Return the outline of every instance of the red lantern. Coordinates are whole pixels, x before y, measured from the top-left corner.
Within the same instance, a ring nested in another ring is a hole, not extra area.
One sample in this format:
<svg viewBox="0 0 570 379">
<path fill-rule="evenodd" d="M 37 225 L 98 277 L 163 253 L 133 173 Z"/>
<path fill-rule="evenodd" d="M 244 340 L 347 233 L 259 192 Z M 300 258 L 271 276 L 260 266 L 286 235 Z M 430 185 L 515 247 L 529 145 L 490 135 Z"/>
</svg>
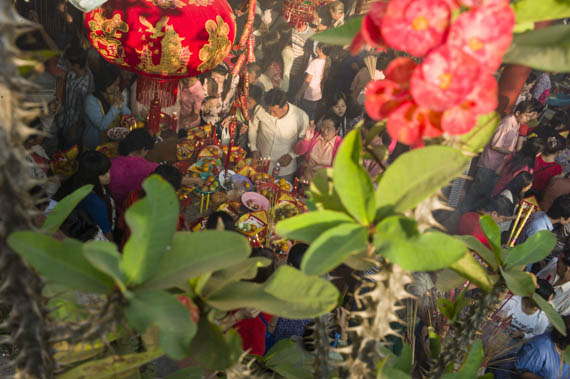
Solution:
<svg viewBox="0 0 570 379">
<path fill-rule="evenodd" d="M 121 68 L 141 75 L 137 89 L 137 100 L 149 106 L 155 93 L 159 92 L 162 106 L 169 106 L 175 103 L 178 79 L 199 75 L 212 69 L 222 62 L 231 50 L 235 37 L 235 18 L 231 8 L 225 0 L 109 0 L 102 6 L 86 14 L 85 19 L 89 40 L 96 50 L 108 61 L 117 65 Z"/>
</svg>

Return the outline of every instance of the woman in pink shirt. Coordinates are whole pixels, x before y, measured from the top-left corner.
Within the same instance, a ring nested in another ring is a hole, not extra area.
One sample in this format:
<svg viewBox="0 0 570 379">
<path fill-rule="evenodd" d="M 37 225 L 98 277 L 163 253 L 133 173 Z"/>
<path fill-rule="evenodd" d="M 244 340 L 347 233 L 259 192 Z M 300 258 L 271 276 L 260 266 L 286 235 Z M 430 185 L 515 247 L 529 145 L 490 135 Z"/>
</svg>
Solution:
<svg viewBox="0 0 570 379">
<path fill-rule="evenodd" d="M 306 162 L 303 174 L 303 179 L 310 181 L 319 169 L 328 167 L 332 167 L 335 156 L 343 139 L 338 134 L 338 125 L 332 116 L 327 115 L 320 121 L 318 131 L 313 121 L 310 125 L 305 135 L 304 139 L 300 140 L 295 147 L 295 153 L 299 155 L 306 155 Z"/>
</svg>

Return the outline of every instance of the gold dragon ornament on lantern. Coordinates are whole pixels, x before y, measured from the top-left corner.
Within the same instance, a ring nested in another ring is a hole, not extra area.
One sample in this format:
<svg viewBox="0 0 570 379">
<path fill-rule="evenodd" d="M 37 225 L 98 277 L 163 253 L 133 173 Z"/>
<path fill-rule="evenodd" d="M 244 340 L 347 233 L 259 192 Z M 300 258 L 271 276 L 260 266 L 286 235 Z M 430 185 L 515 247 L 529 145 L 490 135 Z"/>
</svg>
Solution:
<svg viewBox="0 0 570 379">
<path fill-rule="evenodd" d="M 146 1 L 162 8 L 182 8 L 188 5 L 205 6 L 211 5 L 213 2 L 213 0 L 146 0 Z"/>
<path fill-rule="evenodd" d="M 210 20 L 206 20 L 205 27 L 209 35 L 209 42 L 201 48 L 199 52 L 199 57 L 202 62 L 197 69 L 202 72 L 212 69 L 222 62 L 223 60 L 228 54 L 231 48 L 232 43 L 228 36 L 230 29 L 227 23 L 218 15 L 216 17 L 216 21 Z"/>
</svg>

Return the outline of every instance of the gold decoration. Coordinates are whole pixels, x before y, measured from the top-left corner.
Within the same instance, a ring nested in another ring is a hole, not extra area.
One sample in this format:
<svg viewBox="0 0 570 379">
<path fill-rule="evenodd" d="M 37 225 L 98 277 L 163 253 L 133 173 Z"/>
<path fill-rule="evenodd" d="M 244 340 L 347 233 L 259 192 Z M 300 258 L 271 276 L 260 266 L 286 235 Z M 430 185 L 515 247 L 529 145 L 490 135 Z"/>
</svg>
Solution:
<svg viewBox="0 0 570 379">
<path fill-rule="evenodd" d="M 88 25 L 90 30 L 90 36 L 94 46 L 95 46 L 101 55 L 107 59 L 121 65 L 126 65 L 124 49 L 120 40 L 122 33 L 127 33 L 129 30 L 129 26 L 122 19 L 121 14 L 116 14 L 110 19 L 104 18 L 101 9 L 94 12 L 93 20 L 89 21 Z M 102 35 L 98 33 L 102 31 Z"/>
<path fill-rule="evenodd" d="M 183 8 L 188 5 L 203 6 L 208 6 L 212 4 L 214 0 L 145 0 L 150 3 L 156 6 L 163 8 L 167 8 L 171 9 L 178 8 Z"/>
<path fill-rule="evenodd" d="M 232 44 L 228 37 L 230 30 L 229 25 L 217 14 L 215 23 L 213 20 L 206 20 L 205 27 L 209 35 L 209 42 L 201 48 L 199 52 L 199 57 L 202 62 L 197 69 L 202 72 L 212 69 L 222 62 L 229 52 Z"/>
<path fill-rule="evenodd" d="M 158 50 L 153 51 L 146 45 L 140 50 L 136 50 L 141 56 L 141 62 L 137 65 L 137 69 L 151 74 L 164 75 L 182 75 L 187 74 L 187 64 L 192 54 L 188 47 L 183 47 L 182 42 L 185 38 L 180 37 L 172 25 L 168 24 L 169 17 L 165 16 L 160 19 L 154 27 L 145 17 L 140 16 L 139 20 L 146 28 L 146 32 L 152 34 L 148 37 L 156 42 L 161 37 L 160 45 L 161 45 L 160 63 L 157 65 L 153 63 L 153 54 L 159 54 Z"/>
</svg>

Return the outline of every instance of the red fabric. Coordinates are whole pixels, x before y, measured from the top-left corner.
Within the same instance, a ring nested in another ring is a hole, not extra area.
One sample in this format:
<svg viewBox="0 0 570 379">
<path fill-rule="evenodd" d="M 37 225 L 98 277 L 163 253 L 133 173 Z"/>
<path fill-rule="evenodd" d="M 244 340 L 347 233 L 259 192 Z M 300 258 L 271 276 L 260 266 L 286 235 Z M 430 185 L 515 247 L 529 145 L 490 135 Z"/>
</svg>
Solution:
<svg viewBox="0 0 570 379">
<path fill-rule="evenodd" d="M 542 156 L 538 156 L 535 162 L 534 171 L 534 178 L 533 189 L 539 192 L 543 192 L 548 184 L 551 178 L 558 175 L 562 173 L 562 166 L 555 162 L 545 162 L 542 158 Z"/>
<path fill-rule="evenodd" d="M 264 322 L 258 317 L 241 320 L 232 327 L 239 333 L 242 339 L 242 347 L 244 351 L 250 349 L 250 354 L 261 356 L 264 354 L 266 345 L 265 343 L 266 329 Z M 265 313 L 261 313 L 268 325 L 273 317 L 273 316 Z"/>
<path fill-rule="evenodd" d="M 109 0 L 104 5 L 85 14 L 84 21 L 90 43 L 106 60 L 124 69 L 155 78 L 176 78 L 198 76 L 220 64 L 229 53 L 234 42 L 236 28 L 234 16 L 231 8 L 225 0 L 161 2 L 155 1 Z"/>
<path fill-rule="evenodd" d="M 515 172 L 509 173 L 509 167 L 512 158 L 515 154 L 511 154 L 509 157 L 507 162 L 503 168 L 499 179 L 492 192 L 492 196 L 496 196 L 500 194 L 506 187 L 519 173 L 527 171 L 532 174 L 534 171 L 533 169 L 528 167 L 529 166 L 524 166 Z"/>
<path fill-rule="evenodd" d="M 490 249 L 491 249 L 489 242 L 482 229 L 479 222 L 480 216 L 477 212 L 469 212 L 464 214 L 461 218 L 459 222 L 458 230 L 458 234 L 463 235 L 470 235 L 478 239 L 482 243 Z"/>
</svg>

